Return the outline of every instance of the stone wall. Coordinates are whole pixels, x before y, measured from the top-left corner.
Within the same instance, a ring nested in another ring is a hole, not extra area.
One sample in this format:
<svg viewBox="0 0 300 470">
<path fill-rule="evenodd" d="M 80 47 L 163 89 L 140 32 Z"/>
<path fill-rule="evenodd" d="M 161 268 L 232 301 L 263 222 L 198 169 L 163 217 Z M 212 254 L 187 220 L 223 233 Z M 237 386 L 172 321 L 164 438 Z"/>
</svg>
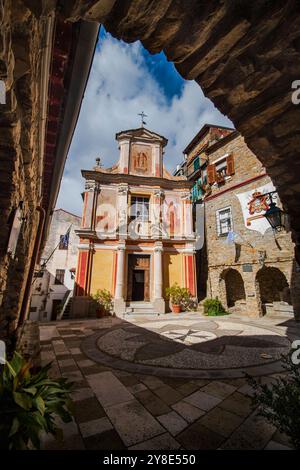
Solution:
<svg viewBox="0 0 300 470">
<path fill-rule="evenodd" d="M 228 305 L 228 298 L 235 294 L 228 295 L 228 286 L 237 283 L 231 290 L 236 291 L 237 301 L 233 307 L 249 315 L 256 316 L 263 313 L 260 291 L 256 276 L 263 266 L 277 268 L 284 275 L 291 290 L 291 299 L 294 305 L 295 315 L 299 315 L 298 296 L 300 285 L 300 274 L 296 272 L 291 234 L 285 231 L 274 233 L 270 227 L 263 235 L 257 231 L 248 229 L 245 224 L 241 207 L 237 194 L 251 190 L 270 182 L 270 178 L 265 174 L 261 164 L 245 144 L 242 136 L 238 136 L 233 139 L 216 146 L 216 150 L 211 149 L 209 153 L 209 163 L 212 163 L 227 153 L 233 153 L 236 172 L 221 186 L 214 185 L 210 196 L 205 199 L 205 210 L 208 268 L 208 294 L 213 297 L 218 296 L 227 307 Z M 226 244 L 226 236 L 219 236 L 217 230 L 216 211 L 231 206 L 233 222 L 233 230 L 241 236 L 241 243 Z M 245 291 L 245 300 L 240 294 L 242 287 L 237 281 L 240 275 L 242 279 Z M 235 274 L 228 273 L 229 268 L 234 268 Z M 240 186 L 236 186 L 242 183 L 247 183 Z M 280 300 L 287 300 L 285 297 Z"/>
<path fill-rule="evenodd" d="M 37 230 L 39 218 L 36 208 L 39 203 L 39 167 L 40 163 L 38 127 L 40 70 L 41 40 L 43 33 L 43 22 L 37 20 L 28 8 L 20 1 L 0 0 L 0 21 L 2 25 L 0 33 L 0 79 L 5 82 L 6 90 L 6 104 L 1 105 L 0 124 L 0 218 L 1 222 L 0 253 L 0 337 L 4 336 L 15 329 L 20 311 Z M 10 258 L 6 251 L 14 211 L 19 205 L 23 201 L 23 222 L 15 258 Z"/>
</svg>

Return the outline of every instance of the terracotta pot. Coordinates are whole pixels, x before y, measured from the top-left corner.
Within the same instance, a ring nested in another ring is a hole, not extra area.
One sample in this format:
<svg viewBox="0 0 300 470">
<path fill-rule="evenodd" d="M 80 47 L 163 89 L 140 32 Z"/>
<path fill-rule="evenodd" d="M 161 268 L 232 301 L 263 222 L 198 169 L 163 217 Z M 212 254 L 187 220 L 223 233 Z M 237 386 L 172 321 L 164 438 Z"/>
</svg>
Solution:
<svg viewBox="0 0 300 470">
<path fill-rule="evenodd" d="M 172 312 L 177 314 L 181 312 L 181 307 L 180 305 L 172 304 Z"/>
</svg>

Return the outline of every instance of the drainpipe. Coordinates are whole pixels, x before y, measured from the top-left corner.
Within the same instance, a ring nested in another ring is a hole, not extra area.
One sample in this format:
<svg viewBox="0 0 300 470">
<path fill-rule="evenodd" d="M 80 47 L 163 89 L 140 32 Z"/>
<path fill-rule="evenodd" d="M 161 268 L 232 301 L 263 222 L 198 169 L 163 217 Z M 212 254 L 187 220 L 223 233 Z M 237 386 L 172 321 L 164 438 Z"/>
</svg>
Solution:
<svg viewBox="0 0 300 470">
<path fill-rule="evenodd" d="M 21 308 L 20 315 L 18 321 L 18 328 L 20 328 L 23 324 L 26 319 L 29 305 L 33 276 L 35 267 L 39 254 L 42 237 L 46 213 L 44 208 L 39 205 L 36 209 L 40 214 L 39 222 L 34 246 L 29 270 L 25 289 Z"/>
</svg>

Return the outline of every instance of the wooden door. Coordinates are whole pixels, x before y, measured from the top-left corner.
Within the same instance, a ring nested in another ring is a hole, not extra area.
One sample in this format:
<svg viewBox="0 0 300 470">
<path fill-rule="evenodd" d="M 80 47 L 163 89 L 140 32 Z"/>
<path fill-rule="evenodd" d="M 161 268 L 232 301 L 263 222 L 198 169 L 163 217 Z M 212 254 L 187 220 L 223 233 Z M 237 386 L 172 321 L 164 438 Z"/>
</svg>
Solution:
<svg viewBox="0 0 300 470">
<path fill-rule="evenodd" d="M 150 299 L 150 271 L 149 269 L 145 269 L 144 280 L 144 299 L 145 301 L 149 301 Z"/>
</svg>

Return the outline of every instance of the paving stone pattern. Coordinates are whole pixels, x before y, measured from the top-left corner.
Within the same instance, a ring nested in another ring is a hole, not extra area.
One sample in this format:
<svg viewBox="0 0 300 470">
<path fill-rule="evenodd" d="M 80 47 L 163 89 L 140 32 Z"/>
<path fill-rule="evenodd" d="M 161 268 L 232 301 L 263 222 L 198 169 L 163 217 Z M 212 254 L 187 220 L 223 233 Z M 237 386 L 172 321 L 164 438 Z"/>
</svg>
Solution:
<svg viewBox="0 0 300 470">
<path fill-rule="evenodd" d="M 125 449 L 168 450 L 185 449 L 189 450 L 212 449 L 270 449 L 287 450 L 291 448 L 287 439 L 251 409 L 251 389 L 244 378 L 233 378 L 230 374 L 222 379 L 206 379 L 171 377 L 156 376 L 154 367 L 152 376 L 140 373 L 138 368 L 131 371 L 123 370 L 120 363 L 112 356 L 111 365 L 93 360 L 85 355 L 82 345 L 85 340 L 111 326 L 122 325 L 122 320 L 113 318 L 110 320 L 106 319 L 76 321 L 63 321 L 40 325 L 41 336 L 42 360 L 43 365 L 53 360 L 51 372 L 52 377 L 64 376 L 74 382 L 72 396 L 75 406 L 74 422 L 66 424 L 58 422 L 64 432 L 64 442 L 58 442 L 48 436 L 43 437 L 43 449 L 103 449 L 110 450 Z M 281 335 L 288 334 L 281 319 L 257 319 L 261 326 L 281 330 Z M 146 324 L 150 319 L 139 318 L 140 329 L 145 322 L 145 335 L 147 336 Z M 165 319 L 156 319 L 157 329 Z M 295 323 L 292 327 L 294 335 L 297 328 Z M 262 380 L 270 380 L 269 376 Z"/>
</svg>

